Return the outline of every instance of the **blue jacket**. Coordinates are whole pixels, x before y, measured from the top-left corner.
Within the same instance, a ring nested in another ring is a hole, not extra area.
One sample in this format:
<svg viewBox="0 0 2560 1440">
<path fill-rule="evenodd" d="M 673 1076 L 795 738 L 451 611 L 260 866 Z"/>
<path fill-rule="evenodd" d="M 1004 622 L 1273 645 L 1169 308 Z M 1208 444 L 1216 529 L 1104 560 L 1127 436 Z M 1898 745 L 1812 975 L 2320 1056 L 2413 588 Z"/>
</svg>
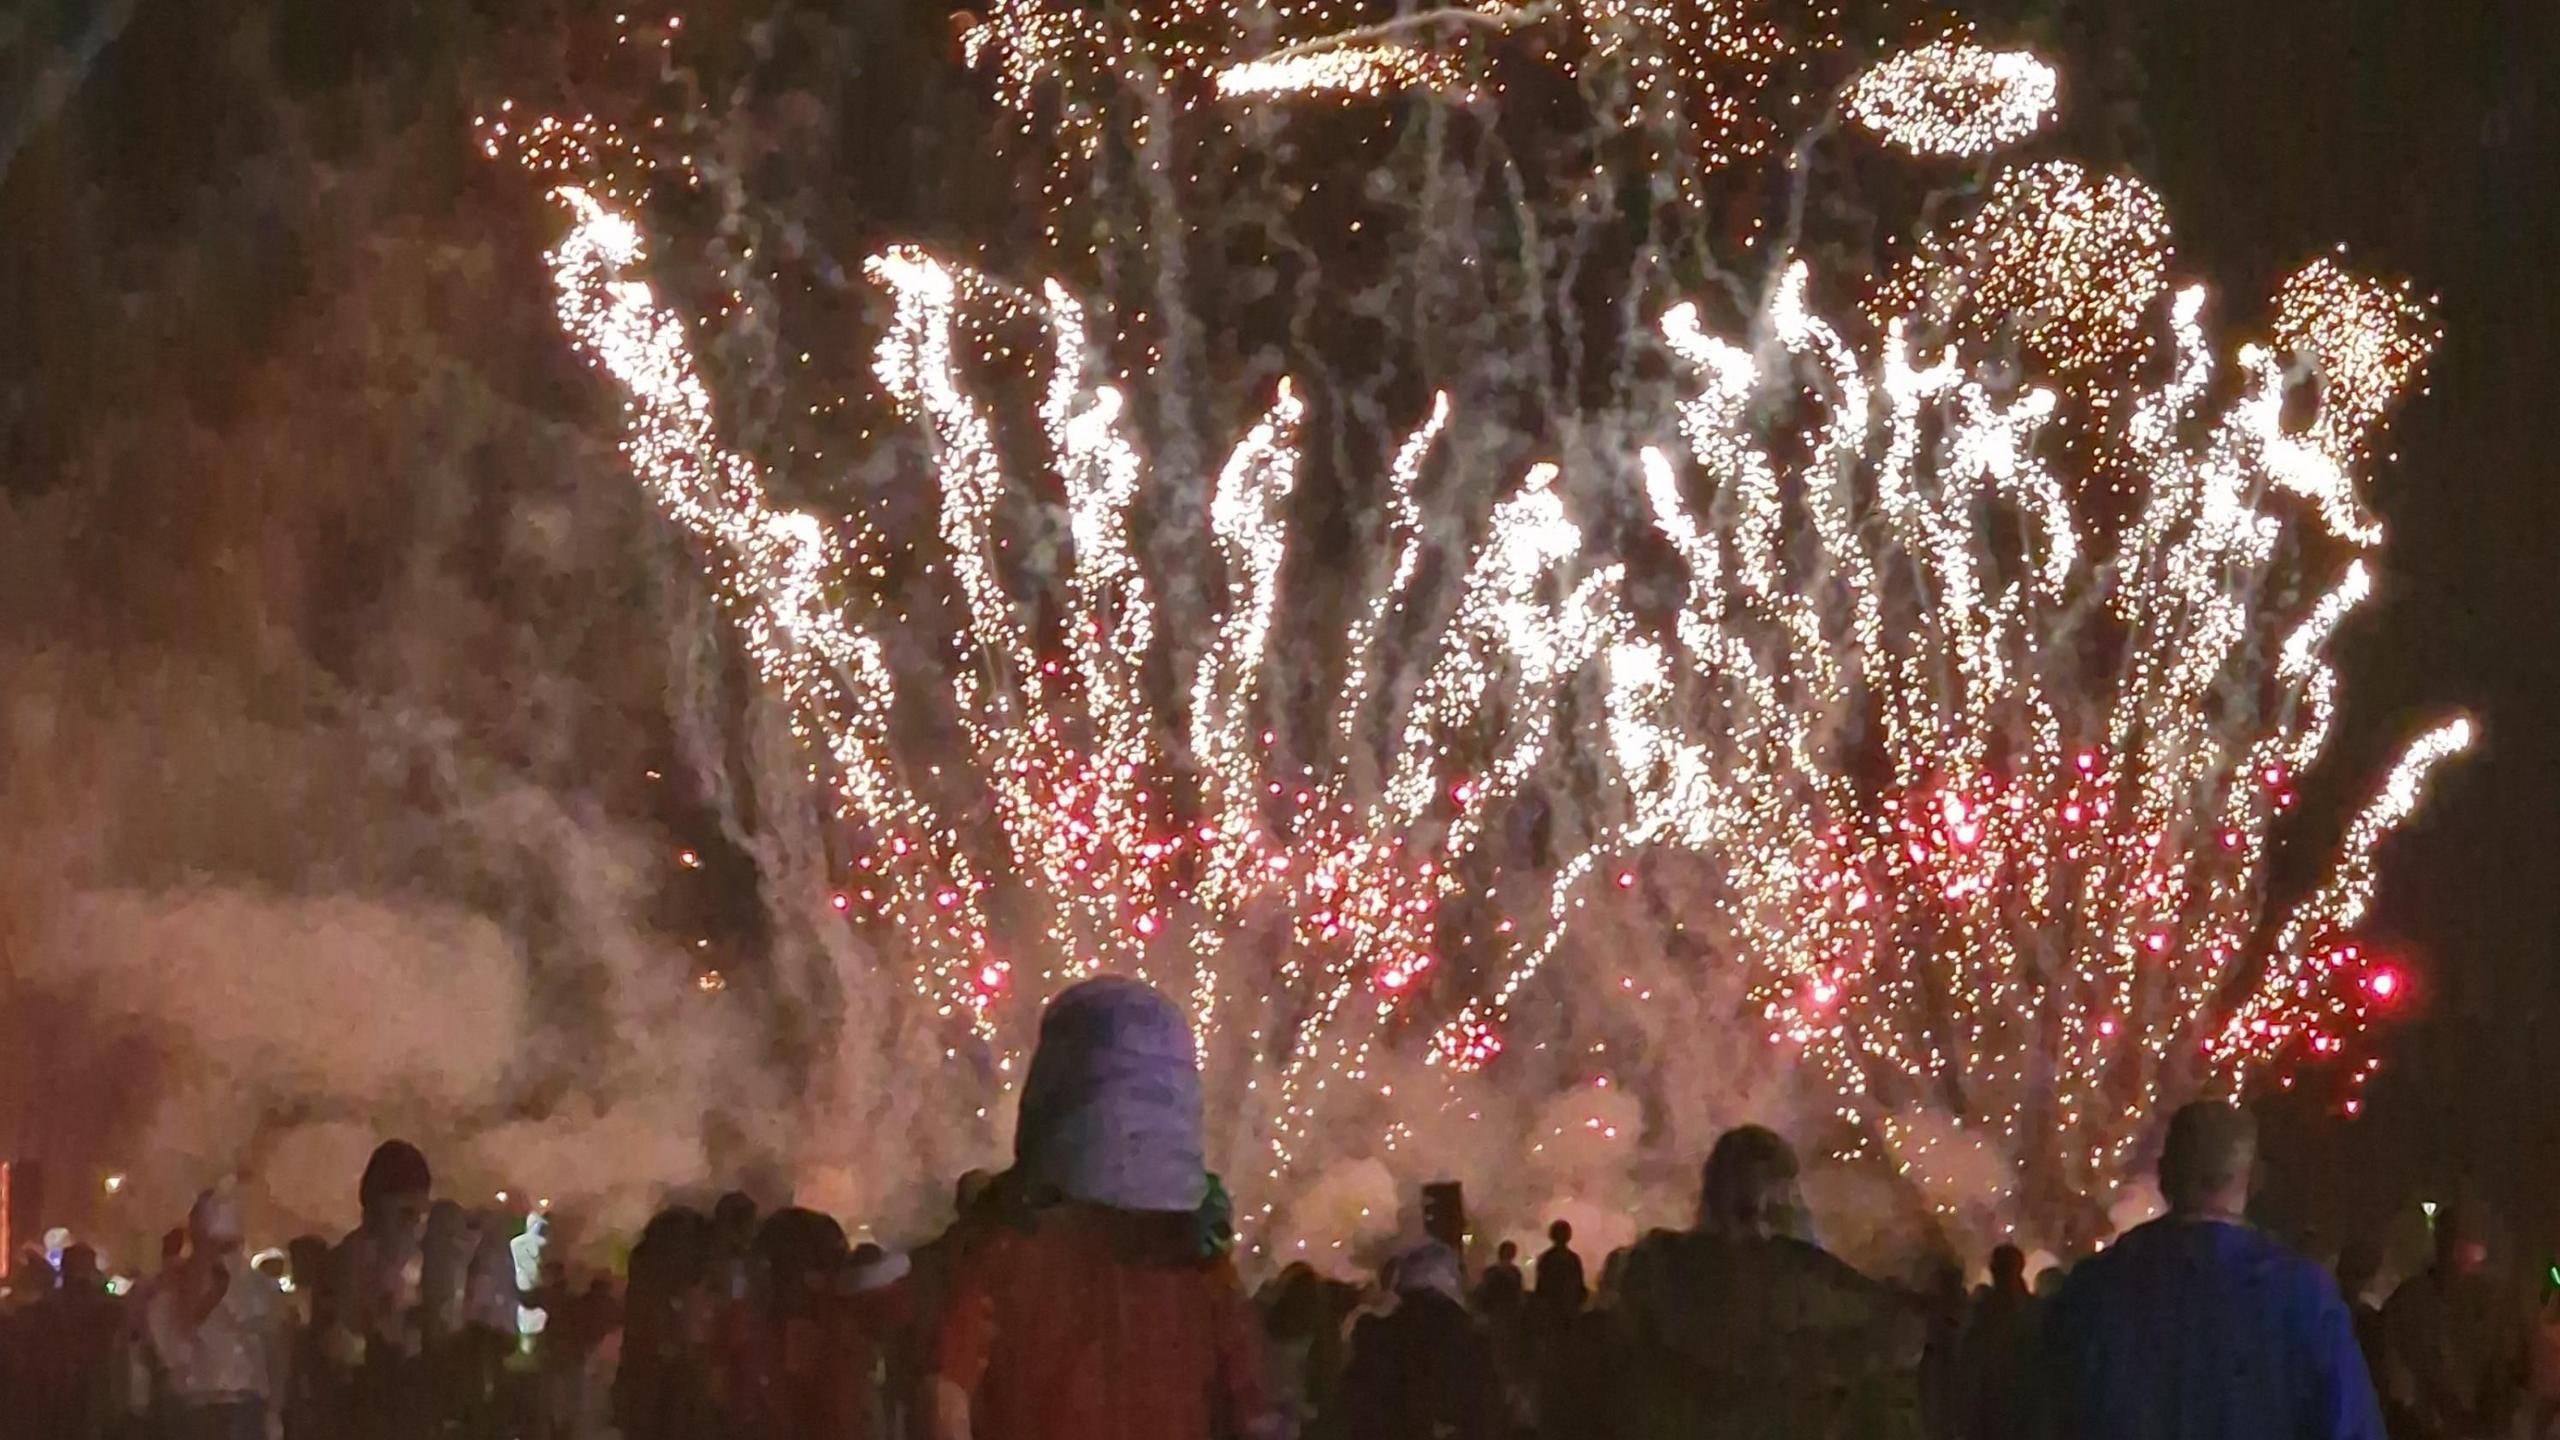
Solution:
<svg viewBox="0 0 2560 1440">
<path fill-rule="evenodd" d="M 2376 1400 L 2346 1308 L 2329 1276 L 2318 1267 L 2246 1225 L 2168 1218 L 2140 1227 L 2073 1271 L 2046 1320 L 2043 1343 L 2047 1430 L 2053 1440 L 2384 1440 Z"/>
</svg>

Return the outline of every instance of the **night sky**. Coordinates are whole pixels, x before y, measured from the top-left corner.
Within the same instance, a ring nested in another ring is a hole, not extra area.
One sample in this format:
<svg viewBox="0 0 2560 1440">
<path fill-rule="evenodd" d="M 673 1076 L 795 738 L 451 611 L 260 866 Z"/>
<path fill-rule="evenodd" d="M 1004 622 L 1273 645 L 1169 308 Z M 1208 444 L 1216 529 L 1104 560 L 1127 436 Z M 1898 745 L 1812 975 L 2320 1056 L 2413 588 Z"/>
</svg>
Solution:
<svg viewBox="0 0 2560 1440">
<path fill-rule="evenodd" d="M 2439 295 L 2446 338 L 2424 395 L 2398 415 L 2398 464 L 2379 467 L 2370 493 L 2389 530 L 2378 605 L 2346 637 L 2346 712 L 2327 778 L 2374 773 L 2392 741 L 2444 709 L 2465 708 L 2486 723 L 2485 743 L 2455 770 L 2387 857 L 2375 934 L 2408 955 L 2419 981 L 2411 1023 L 2384 1043 L 2388 1063 L 2363 1121 L 2290 1133 L 2307 1173 L 2349 1184 L 2366 1204 L 2409 1203 L 2468 1176 L 2515 1206 L 2521 1226 L 2546 1237 L 2560 1217 L 2560 1036 L 2560 738 L 2551 722 L 2560 690 L 2560 473 L 2550 444 L 2560 348 L 2560 9 L 2537 3 L 2408 4 L 2385 0 L 2237 5 L 2178 0 L 2139 7 L 2138 45 L 2151 86 L 2144 113 L 2157 150 L 2148 171 L 2168 196 L 2188 255 L 2229 294 L 2261 292 L 2308 251 L 2343 241 L 2360 265 L 2412 275 Z"/>
<path fill-rule="evenodd" d="M 2166 194 L 2180 234 L 2180 270 L 2211 280 L 2228 309 L 2244 309 L 2311 254 L 2343 241 L 2358 268 L 2408 275 L 2440 297 L 2445 340 L 2425 395 L 2397 413 L 2398 462 L 2377 468 L 2370 492 L 2389 529 L 2378 600 L 2343 641 L 2345 720 L 2301 821 L 2316 828 L 2363 794 L 2402 739 L 2457 708 L 2484 722 L 2485 743 L 2445 775 L 2418 819 L 2385 852 L 2376 936 L 2404 957 L 2416 982 L 2365 1116 L 2348 1124 L 2321 1098 L 2276 1107 L 2274 1205 L 2353 1224 L 2468 1180 L 2493 1191 L 2536 1236 L 2559 1231 L 2560 1159 L 2560 685 L 2560 484 L 2552 437 L 2560 436 L 2560 7 L 2547 0 L 2129 0 L 2084 6 L 2065 29 L 2115 61 L 2142 108 L 2131 163 Z M 52 0 L 1 24 L 0 143 L 19 147 L 0 158 L 0 249 L 0 319 L 19 340 L 0 367 L 0 501 L 29 505 L 59 487 L 71 400 L 114 353 L 87 343 L 83 269 L 29 237 L 79 233 L 49 207 L 67 184 L 41 118 L 38 48 L 124 31 L 92 68 L 65 71 L 82 87 L 60 113 L 89 133 L 88 155 L 184 153 L 242 98 L 190 78 L 199 47 L 227 43 L 225 13 L 258 11 L 270 24 L 343 26 L 281 48 L 334 75 L 400 74 L 398 57 L 368 51 L 402 30 L 324 17 L 356 1 L 250 7 L 177 0 Z M 296 335 L 292 313 L 256 314 L 294 283 L 229 299 L 175 343 L 203 346 L 205 325 L 228 325 L 233 364 Z M 254 255 L 267 241 L 235 211 L 200 237 L 211 248 Z M 535 216 L 492 244 L 519 253 L 509 284 L 526 283 Z M 538 307 L 511 319 L 527 350 L 558 348 Z M 520 193 L 462 182 L 473 202 L 522 206 Z M 92 180 L 138 192 L 148 162 Z M 611 456 L 584 449 L 559 463 L 604 475 Z M 177 201 L 151 224 L 204 224 Z M 364 563 L 314 554 L 300 563 L 313 573 Z M 2075 82 L 2108 66 L 2072 56 Z M 69 617 L 92 597 L 52 596 Z M 335 532 L 323 525 L 302 537 L 316 550 Z M 360 646 L 360 627 L 329 643 Z"/>
</svg>

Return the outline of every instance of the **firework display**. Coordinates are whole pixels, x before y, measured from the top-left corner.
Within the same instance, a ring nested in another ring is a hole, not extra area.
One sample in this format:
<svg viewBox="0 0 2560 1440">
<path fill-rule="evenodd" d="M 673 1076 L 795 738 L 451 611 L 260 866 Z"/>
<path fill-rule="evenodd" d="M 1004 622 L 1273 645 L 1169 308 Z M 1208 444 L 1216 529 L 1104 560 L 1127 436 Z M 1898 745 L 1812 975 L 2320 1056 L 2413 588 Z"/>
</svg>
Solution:
<svg viewBox="0 0 2560 1440">
<path fill-rule="evenodd" d="M 1043 998 L 1097 970 L 1138 974 L 1187 1002 L 1223 1104 L 1225 1164 L 1259 1176 L 1263 1216 L 1322 1152 L 1395 1146 L 1506 1084 L 1526 1014 L 1572 991 L 1637 987 L 1576 940 L 1591 909 L 1671 894 L 1682 921 L 1646 969 L 1747 996 L 1701 1044 L 1763 1046 L 1837 1113 L 1840 1154 L 1890 1164 L 1947 1213 L 1976 1204 L 2055 1231 L 2111 1201 L 2166 1102 L 2338 1057 L 2403 980 L 2354 938 L 2374 892 L 2376 850 L 2471 731 L 2457 718 L 2417 738 L 2300 897 L 2269 899 L 2274 827 L 2326 745 L 2337 698 L 2330 643 L 2374 592 L 2379 532 L 2353 473 L 2435 338 L 2411 297 L 2322 258 L 2282 287 L 2267 340 L 2217 360 L 2200 287 L 2173 280 L 2165 207 L 2141 182 L 2050 158 L 2012 162 L 1877 278 L 1823 274 L 1780 234 L 1766 282 L 1690 296 L 1658 258 L 1621 298 L 1625 383 L 1497 471 L 1472 427 L 1513 420 L 1482 373 L 1421 374 L 1381 453 L 1345 462 L 1309 440 L 1338 386 L 1284 373 L 1214 442 L 1195 530 L 1161 496 L 1188 481 L 1153 430 L 1191 398 L 1127 344 L 1135 302 L 1073 270 L 1013 279 L 915 245 L 882 249 L 864 269 L 886 304 L 872 378 L 922 443 L 937 569 L 957 623 L 924 627 L 879 588 L 881 537 L 777 503 L 760 464 L 724 438 L 690 325 L 653 283 L 638 187 L 601 179 L 620 134 L 602 123 L 497 120 L 488 145 L 540 171 L 569 219 L 551 260 L 562 326 L 623 392 L 630 467 L 697 547 L 757 672 L 787 706 L 845 833 L 846 881 L 830 902 L 1006 1087 Z M 1399 91 L 1480 114 L 1504 91 L 1467 42 L 1573 33 L 1565 66 L 1615 66 L 1646 146 L 1680 154 L 1678 192 L 1696 199 L 1794 125 L 1921 161 L 1980 157 L 2031 138 L 2057 110 L 2057 73 L 2036 56 L 1948 38 L 1884 58 L 1831 98 L 1773 78 L 1839 40 L 1734 3 L 1456 9 L 1390 19 L 1303 5 L 1250 15 L 1192 3 L 1129 17 L 1007 0 L 968 28 L 967 52 L 1024 120 L 1062 112 L 1071 151 L 1090 162 L 1133 84 L 1198 105 L 1299 103 Z M 1315 463 L 1361 472 L 1350 558 L 1303 531 L 1302 489 Z M 1989 1194 L 1952 1194 L 1951 1174 L 1999 1176 Z M 1054 512 L 1064 543 L 1024 538 Z"/>
</svg>

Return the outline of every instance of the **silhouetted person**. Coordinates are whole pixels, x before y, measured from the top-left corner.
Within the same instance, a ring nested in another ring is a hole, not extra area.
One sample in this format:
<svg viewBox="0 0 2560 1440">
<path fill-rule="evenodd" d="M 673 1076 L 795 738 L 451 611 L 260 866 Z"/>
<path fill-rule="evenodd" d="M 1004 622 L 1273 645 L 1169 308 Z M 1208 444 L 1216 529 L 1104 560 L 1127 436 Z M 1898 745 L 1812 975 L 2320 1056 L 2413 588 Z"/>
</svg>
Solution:
<svg viewBox="0 0 2560 1440">
<path fill-rule="evenodd" d="M 709 1347 L 718 1303 L 713 1292 L 714 1244 L 709 1220 L 689 1207 L 669 1207 L 649 1220 L 631 1254 L 627 1274 L 623 1342 L 611 1393 L 612 1417 L 625 1440 L 703 1440 L 717 1432 L 712 1409 Z"/>
<path fill-rule="evenodd" d="M 2522 1293 L 2492 1265 L 2486 1217 L 2471 1203 L 2448 1206 L 2436 1217 L 2434 1266 L 2399 1286 L 2384 1311 L 2385 1385 L 2416 1440 L 2468 1440 L 2507 1436 L 2524 1402 L 2530 1365 L 2531 1324 Z"/>
<path fill-rule="evenodd" d="M 1588 1290 L 1581 1258 L 1569 1247 L 1573 1232 L 1569 1222 L 1559 1219 L 1548 1228 L 1550 1245 L 1535 1262 L 1535 1306 L 1544 1321 L 1553 1324 L 1581 1311 L 1588 1302 Z"/>
<path fill-rule="evenodd" d="M 424 1155 L 413 1146 L 396 1139 L 383 1142 L 370 1157 L 359 1183 L 360 1224 L 335 1249 L 322 1306 L 329 1318 L 322 1349 L 333 1373 L 333 1411 L 348 1436 L 408 1436 L 425 1432 L 434 1399 L 425 1357 L 421 1286 L 423 1229 L 431 1206 L 432 1175 Z"/>
<path fill-rule="evenodd" d="M 2335 1277 L 2350 1318 L 2359 1350 L 2379 1391 L 2385 1374 L 2386 1350 L 2381 1308 L 2369 1295 L 2380 1274 L 2384 1260 L 2379 1246 L 2361 1237 L 2343 1244 L 2335 1268 Z M 2387 1396 L 2383 1397 L 2386 1420 L 2390 1409 Z"/>
<path fill-rule="evenodd" d="M 1517 1261 L 1518 1245 L 1505 1239 L 1498 1246 L 1495 1261 L 1485 1269 L 1478 1282 L 1473 1301 L 1475 1311 L 1490 1323 L 1499 1324 L 1514 1316 L 1524 1301 L 1526 1293 L 1524 1275 Z"/>
<path fill-rule="evenodd" d="M 2036 1359 L 2037 1303 L 2025 1279 L 2025 1255 L 2016 1245 L 2003 1244 L 1992 1251 L 1989 1286 L 1973 1307 L 1960 1351 L 1963 1440 L 2029 1440 L 2033 1427 L 2033 1367 Z"/>
<path fill-rule="evenodd" d="M 127 1320 L 121 1304 L 107 1293 L 94 1250 L 76 1243 L 62 1252 L 58 1286 L 14 1317 L 10 1332 L 1 1342 L 16 1352 L 7 1358 L 16 1391 L 0 1397 L 0 1412 L 20 1428 L 5 1433 L 87 1440 L 109 1434 L 118 1411 L 117 1348 Z"/>
<path fill-rule="evenodd" d="M 2081 1440 L 2382 1440 L 2382 1422 L 2345 1305 L 2325 1272 L 2250 1226 L 2243 1219 L 2256 1159 L 2256 1127 L 2245 1110 L 2202 1100 L 2180 1109 L 2171 1119 L 2159 1166 L 2160 1185 L 2169 1214 L 2134 1230 L 2075 1269 L 2045 1319 L 2044 1371 L 2054 1434 Z"/>
<path fill-rule="evenodd" d="M 1495 1440 L 1499 1422 L 1498 1384 L 1490 1343 L 1462 1304 L 1459 1257 L 1444 1243 L 1434 1240 L 1405 1253 L 1396 1267 L 1397 1304 L 1391 1312 L 1362 1319 L 1354 1332 L 1333 1432 L 1362 1440 Z"/>
<path fill-rule="evenodd" d="M 1917 1370 L 1926 1327 L 1916 1306 L 1807 1241 L 1796 1155 L 1780 1136 L 1760 1126 L 1742 1126 L 1721 1136 L 1703 1168 L 1699 1225 L 1688 1232 L 1655 1231 L 1640 1242 L 1628 1261 L 1619 1308 L 1626 1349 L 1620 1386 L 1630 1413 L 1622 1433 L 1632 1440 L 1874 1440 L 1918 1434 Z"/>
</svg>

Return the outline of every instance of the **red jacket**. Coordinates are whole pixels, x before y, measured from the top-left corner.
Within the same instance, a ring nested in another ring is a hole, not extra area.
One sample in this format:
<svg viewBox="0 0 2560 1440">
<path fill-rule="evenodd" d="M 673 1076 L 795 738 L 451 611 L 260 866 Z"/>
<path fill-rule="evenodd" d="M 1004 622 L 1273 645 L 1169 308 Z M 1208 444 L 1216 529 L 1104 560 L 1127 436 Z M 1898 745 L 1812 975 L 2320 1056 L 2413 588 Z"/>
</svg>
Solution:
<svg viewBox="0 0 2560 1440">
<path fill-rule="evenodd" d="M 1143 1215 L 1078 1204 L 1035 1211 L 1025 1228 L 994 1228 L 960 1266 L 935 1342 L 933 1372 L 970 1395 L 973 1440 L 1220 1440 L 1263 1418 L 1270 1405 L 1261 1367 L 1259 1327 L 1230 1261 L 1189 1254 L 1189 1217 Z"/>
</svg>

